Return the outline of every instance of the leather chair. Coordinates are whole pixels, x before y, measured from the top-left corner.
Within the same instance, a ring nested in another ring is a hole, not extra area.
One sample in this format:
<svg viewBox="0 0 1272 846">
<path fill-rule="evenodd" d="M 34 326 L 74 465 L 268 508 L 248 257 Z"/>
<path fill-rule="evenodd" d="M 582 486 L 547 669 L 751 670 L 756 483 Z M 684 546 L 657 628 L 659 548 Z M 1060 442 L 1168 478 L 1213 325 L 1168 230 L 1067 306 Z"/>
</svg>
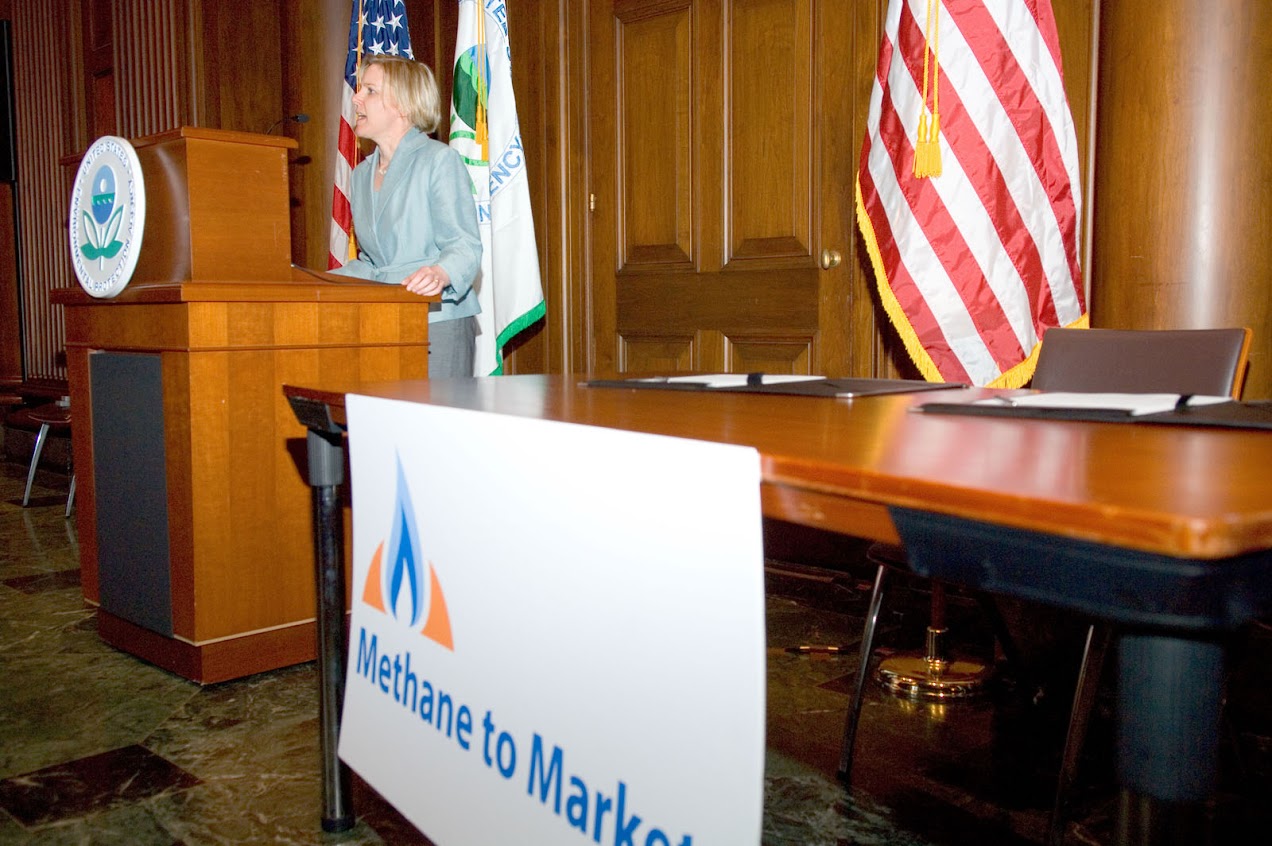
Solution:
<svg viewBox="0 0 1272 846">
<path fill-rule="evenodd" d="M 71 424 L 71 411 L 69 406 L 58 403 L 48 403 L 32 409 L 28 414 L 31 420 L 40 424 L 28 471 L 26 485 L 22 501 L 23 508 L 28 506 L 32 488 L 41 455 L 48 436 L 52 432 L 69 432 Z M 72 473 L 65 510 L 65 516 L 69 517 L 73 508 L 76 486 L 76 477 Z"/>
<path fill-rule="evenodd" d="M 1252 333 L 1248 328 L 1185 330 L 1051 329 L 1045 334 L 1031 386 L 1040 390 L 1085 392 L 1164 393 L 1241 396 Z M 1089 627 L 1063 755 L 1048 841 L 1058 843 L 1066 794 L 1071 787 L 1095 695 L 1101 664 L 1115 633 L 1109 627 L 1098 624 Z M 902 548 L 881 544 L 867 557 L 878 566 L 861 642 L 860 662 L 846 719 L 838 775 L 846 783 L 850 780 L 857 729 L 888 569 L 908 569 Z M 1011 664 L 1014 659 L 1014 648 L 1002 622 L 995 615 L 990 618 Z"/>
<path fill-rule="evenodd" d="M 1179 330 L 1055 329 L 1045 334 L 1031 385 L 1036 390 L 1086 392 L 1166 393 L 1239 397 L 1243 386 L 1252 333 L 1248 328 Z"/>
</svg>

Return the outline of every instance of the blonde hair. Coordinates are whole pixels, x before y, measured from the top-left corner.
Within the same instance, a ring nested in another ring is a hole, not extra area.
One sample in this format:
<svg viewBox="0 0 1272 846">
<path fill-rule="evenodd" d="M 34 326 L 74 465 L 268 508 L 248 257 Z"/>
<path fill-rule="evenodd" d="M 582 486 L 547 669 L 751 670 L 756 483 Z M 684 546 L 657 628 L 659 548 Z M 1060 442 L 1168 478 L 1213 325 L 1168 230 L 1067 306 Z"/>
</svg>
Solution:
<svg viewBox="0 0 1272 846">
<path fill-rule="evenodd" d="M 428 66 L 422 63 L 400 57 L 380 55 L 364 60 L 363 71 L 370 66 L 379 66 L 382 70 L 384 94 L 391 103 L 403 112 L 411 124 L 426 134 L 435 131 L 441 119 L 440 94 L 434 77 Z"/>
</svg>

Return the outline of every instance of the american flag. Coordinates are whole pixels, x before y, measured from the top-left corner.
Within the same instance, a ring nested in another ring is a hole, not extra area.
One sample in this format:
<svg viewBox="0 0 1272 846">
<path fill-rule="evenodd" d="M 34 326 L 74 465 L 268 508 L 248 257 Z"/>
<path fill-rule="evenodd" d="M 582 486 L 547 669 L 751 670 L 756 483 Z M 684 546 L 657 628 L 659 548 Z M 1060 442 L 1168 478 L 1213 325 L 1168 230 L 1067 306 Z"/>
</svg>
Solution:
<svg viewBox="0 0 1272 846">
<path fill-rule="evenodd" d="M 342 95 L 341 115 L 338 132 L 338 151 L 334 181 L 328 269 L 338 268 L 357 255 L 352 234 L 353 225 L 349 197 L 351 173 L 357 163 L 358 147 L 353 128 L 355 120 L 352 98 L 356 90 L 361 70 L 361 58 L 366 55 L 385 55 L 402 56 L 413 59 L 404 3 L 400 0 L 353 0 Z"/>
<path fill-rule="evenodd" d="M 1087 325 L 1087 316 L 1078 245 L 1081 199 L 1076 135 L 1063 86 L 1059 42 L 1050 0 L 890 0 L 857 181 L 857 217 L 872 261 L 883 306 L 922 375 L 928 379 L 1015 388 L 1031 378 L 1038 342 L 1047 327 Z"/>
</svg>

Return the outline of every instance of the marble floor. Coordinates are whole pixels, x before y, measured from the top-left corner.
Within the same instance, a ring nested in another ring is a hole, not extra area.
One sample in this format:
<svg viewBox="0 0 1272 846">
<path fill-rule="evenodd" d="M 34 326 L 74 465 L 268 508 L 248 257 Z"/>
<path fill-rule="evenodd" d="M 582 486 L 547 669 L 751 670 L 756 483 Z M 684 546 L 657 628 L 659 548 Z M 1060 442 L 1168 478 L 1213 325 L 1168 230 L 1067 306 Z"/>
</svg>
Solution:
<svg viewBox="0 0 1272 846">
<path fill-rule="evenodd" d="M 428 842 L 365 785 L 355 780 L 356 828 L 338 835 L 320 832 L 316 669 L 312 663 L 202 688 L 104 645 L 96 636 L 94 611 L 81 601 L 74 521 L 63 518 L 67 478 L 42 472 L 30 508 L 20 506 L 25 467 L 0 462 L 0 844 L 424 844 Z M 833 777 L 868 586 L 863 544 L 848 541 L 831 553 L 846 569 L 836 573 L 777 558 L 768 566 L 768 715 L 763 842 L 767 846 L 929 846 L 1042 843 L 1046 827 L 1062 721 L 1041 696 L 1007 680 L 981 701 L 940 706 L 898 700 L 872 689 L 864 710 L 852 790 L 847 790 Z M 1234 674 L 1223 792 L 1212 810 L 1215 843 L 1225 843 L 1246 825 L 1272 822 L 1272 698 L 1262 677 L 1249 670 Z M 1096 720 L 1066 836 L 1067 844 L 1109 844 L 1113 802 L 1106 721 Z M 927 598 L 917 584 L 890 603 L 884 642 L 890 649 L 914 645 L 922 634 Z M 954 594 L 950 613 L 962 633 L 957 648 L 992 658 L 992 643 L 971 601 Z M 1256 638 L 1244 648 L 1243 666 L 1265 669 L 1272 647 Z M 807 655 L 798 649 L 809 644 L 835 648 Z"/>
</svg>

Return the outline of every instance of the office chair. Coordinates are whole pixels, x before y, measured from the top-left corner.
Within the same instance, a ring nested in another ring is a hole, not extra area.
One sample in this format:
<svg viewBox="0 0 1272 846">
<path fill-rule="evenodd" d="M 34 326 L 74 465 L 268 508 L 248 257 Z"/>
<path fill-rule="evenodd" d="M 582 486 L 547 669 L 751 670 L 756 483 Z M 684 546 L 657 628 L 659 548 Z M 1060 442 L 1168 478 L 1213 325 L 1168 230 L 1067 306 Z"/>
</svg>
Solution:
<svg viewBox="0 0 1272 846">
<path fill-rule="evenodd" d="M 1088 392 L 1173 393 L 1241 396 L 1252 333 L 1248 328 L 1205 330 L 1129 330 L 1051 328 L 1045 335 L 1031 387 L 1042 390 Z M 1064 748 L 1048 843 L 1056 843 L 1067 790 L 1071 786 L 1092 707 L 1101 666 L 1114 632 L 1106 625 L 1089 626 Z M 843 782 L 849 783 L 866 679 L 889 569 L 908 569 L 902 548 L 883 545 L 868 557 L 878 566 L 860 646 L 860 662 L 846 719 L 838 775 Z M 1010 663 L 1016 659 L 1011 639 L 998 615 L 991 615 L 991 622 Z"/>
</svg>

